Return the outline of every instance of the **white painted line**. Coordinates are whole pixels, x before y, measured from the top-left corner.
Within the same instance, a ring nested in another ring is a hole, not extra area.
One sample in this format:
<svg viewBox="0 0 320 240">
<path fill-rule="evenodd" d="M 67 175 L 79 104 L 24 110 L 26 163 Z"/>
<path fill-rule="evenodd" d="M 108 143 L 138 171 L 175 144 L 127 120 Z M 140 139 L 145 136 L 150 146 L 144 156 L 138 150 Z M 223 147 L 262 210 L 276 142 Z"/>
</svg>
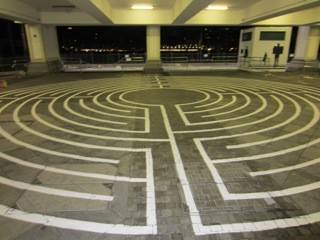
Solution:
<svg viewBox="0 0 320 240">
<path fill-rule="evenodd" d="M 113 111 L 127 113 L 131 113 L 131 110 L 127 110 L 114 108 L 107 105 L 104 105 L 102 104 L 98 101 L 99 97 L 100 97 L 107 92 L 109 91 L 105 91 L 101 93 L 96 95 L 95 97 L 94 95 L 93 102 L 94 104 L 104 109 L 106 109 L 110 111 L 110 110 Z M 124 114 L 123 116 L 125 116 Z"/>
<path fill-rule="evenodd" d="M 85 157 L 80 155 L 63 153 L 52 150 L 42 148 L 38 146 L 33 145 L 19 140 L 7 132 L 0 126 L 0 134 L 13 143 L 19 145 L 23 146 L 29 149 L 52 155 L 59 156 L 67 158 L 75 159 L 92 162 L 115 163 L 114 164 L 120 163 L 119 162 L 118 160 L 110 160 L 106 159 L 89 157 Z M 0 113 L 10 105 L 13 103 L 11 102 L 10 102 L 0 109 Z M 16 119 L 17 117 L 16 115 L 15 120 L 16 122 L 21 123 Z"/>
<path fill-rule="evenodd" d="M 228 114 L 236 112 L 241 110 L 244 109 L 250 105 L 252 100 L 251 99 L 247 94 L 239 93 L 241 95 L 245 98 L 245 104 L 242 105 L 234 109 L 227 111 L 224 112 L 211 114 L 201 116 L 204 118 L 213 117 L 214 117 Z"/>
<path fill-rule="evenodd" d="M 232 106 L 235 102 L 236 104 L 237 98 L 237 96 L 232 96 L 232 100 L 229 102 L 223 105 L 216 107 L 200 110 L 192 111 L 184 111 L 184 114 L 190 114 L 201 113 L 206 112 L 219 110 L 225 108 L 229 106 Z"/>
<path fill-rule="evenodd" d="M 163 86 L 158 76 L 157 75 L 155 76 L 154 77 L 156 81 L 159 86 L 159 88 L 161 88 L 162 90 Z"/>
<path fill-rule="evenodd" d="M 156 226 L 131 226 L 120 224 L 109 224 L 101 223 L 79 220 L 64 218 L 52 216 L 42 214 L 30 213 L 15 209 L 9 207 L 4 205 L 0 204 L 0 215 L 7 218 L 13 219 L 30 223 L 38 224 L 51 227 L 57 227 L 57 228 L 74 230 L 91 232 L 98 233 L 112 234 L 125 235 L 149 235 L 157 234 L 157 230 Z"/>
<path fill-rule="evenodd" d="M 310 122 L 303 127 L 302 127 L 297 130 L 290 133 L 281 135 L 282 136 L 274 137 L 271 139 L 264 140 L 247 143 L 244 144 L 230 145 L 227 146 L 227 149 L 236 149 L 241 148 L 250 147 L 258 145 L 266 144 L 277 141 L 292 137 L 307 131 L 313 127 L 319 122 L 320 116 L 319 110 L 315 104 L 304 98 L 294 94 L 289 93 L 299 98 L 305 102 L 312 108 L 313 112 L 313 116 Z M 299 112 L 299 116 L 300 115 L 302 111 Z"/>
<path fill-rule="evenodd" d="M 167 139 L 163 139 L 143 138 L 137 138 L 123 137 L 119 137 L 100 135 L 87 133 L 78 131 L 74 131 L 70 129 L 63 128 L 57 125 L 55 125 L 51 123 L 40 117 L 36 110 L 39 103 L 38 101 L 37 103 L 33 104 L 31 111 L 32 116 L 35 120 L 44 125 L 50 128 L 61 131 L 67 133 L 82 136 L 108 140 L 125 141 L 131 141 L 160 142 L 166 142 L 170 141 Z"/>
<path fill-rule="evenodd" d="M 287 228 L 295 226 L 300 226 L 314 223 L 320 221 L 320 213 L 315 213 L 296 217 L 281 219 L 269 220 L 258 222 L 237 223 L 205 226 L 202 223 L 200 215 L 195 203 L 188 179 L 187 179 L 182 160 L 170 124 L 165 108 L 160 106 L 165 126 L 170 140 L 175 162 L 176 170 L 182 187 L 186 202 L 189 208 L 191 221 L 195 235 L 199 235 L 220 234 L 225 233 L 248 232 L 264 231 L 265 230 L 278 229 L 281 222 L 282 224 L 282 228 Z M 219 191 L 223 194 L 228 194 L 228 191 L 224 185 L 222 179 L 219 174 L 213 176 Z M 212 173 L 215 171 L 209 157 L 205 162 Z M 204 151 L 199 140 L 193 139 L 200 152 Z M 274 192 L 275 196 L 278 192 Z M 205 152 L 204 157 L 207 156 Z M 318 188 L 319 184 L 315 187 Z M 201 147 L 198 147 L 200 143 Z M 292 194 L 294 193 L 290 192 L 288 193 Z"/>
<path fill-rule="evenodd" d="M 0 157 L 6 160 L 17 164 L 23 166 L 41 170 L 58 174 L 62 174 L 67 175 L 81 177 L 97 179 L 112 181 L 127 182 L 139 182 L 143 183 L 147 180 L 143 178 L 132 178 L 120 176 L 113 176 L 109 175 L 101 174 L 86 172 L 82 172 L 70 170 L 59 168 L 52 167 L 40 164 L 37 164 L 26 161 L 9 155 L 4 153 L 0 152 Z"/>
<path fill-rule="evenodd" d="M 232 121 L 241 119 L 249 117 L 253 115 L 255 115 L 263 111 L 267 108 L 268 104 L 265 98 L 262 96 L 253 92 L 246 90 L 249 92 L 255 95 L 261 100 L 262 104 L 259 108 L 252 112 L 235 117 L 211 121 L 201 122 L 191 123 L 187 118 L 183 112 L 181 110 L 178 104 L 177 103 L 176 107 L 180 115 L 186 126 L 192 126 L 205 125 L 217 123 Z M 227 114 L 239 111 L 248 106 L 252 102 L 250 98 L 245 94 L 241 94 L 245 97 L 246 101 L 245 104 L 235 109 L 229 111 L 216 114 L 207 115 L 204 117 L 210 117 L 214 116 Z M 194 130 L 194 132 L 199 132 L 198 130 Z M 186 133 L 186 131 L 178 131 L 181 132 Z"/>
<path fill-rule="evenodd" d="M 215 137 L 205 137 L 200 139 L 204 141 L 209 140 L 214 140 L 232 138 L 243 136 L 260 133 L 263 132 L 268 131 L 272 129 L 280 128 L 282 126 L 287 124 L 287 123 L 292 121 L 300 115 L 297 113 L 300 110 L 296 109 L 296 114 L 289 118 L 284 122 L 279 124 L 274 125 L 268 128 L 265 128 L 253 131 L 244 132 L 236 134 L 224 135 L 219 136 Z M 258 120 L 243 124 L 235 125 L 228 127 L 222 128 L 224 127 L 215 129 L 217 130 L 225 130 L 237 128 L 245 126 L 249 126 L 268 121 L 269 120 L 275 118 L 282 112 L 284 108 L 284 104 L 283 103 L 279 98 L 275 96 L 271 96 L 278 104 L 278 106 L 275 112 L 268 116 L 264 118 L 262 118 Z M 300 107 L 299 104 L 298 107 Z"/>
<path fill-rule="evenodd" d="M 274 174 L 279 173 L 291 171 L 298 170 L 302 168 L 308 167 L 313 165 L 318 164 L 320 163 L 320 158 L 315 159 L 298 164 L 289 166 L 288 167 L 284 167 L 272 169 L 261 171 L 250 172 L 249 174 L 254 177 L 259 176 Z"/>
<path fill-rule="evenodd" d="M 127 116 L 115 114 L 103 111 L 98 110 L 90 107 L 86 105 L 83 99 L 82 98 L 79 102 L 80 106 L 85 109 L 89 111 L 103 115 L 115 117 L 119 118 L 136 119 L 144 119 L 144 117 L 132 116 L 127 115 L 129 116 Z"/>
<path fill-rule="evenodd" d="M 184 193 L 185 195 L 185 199 L 188 205 L 190 213 L 194 216 L 198 216 L 199 218 L 199 212 L 196 207 L 192 192 L 189 186 L 189 183 L 185 172 L 183 167 L 183 163 L 178 146 L 175 139 L 170 123 L 165 107 L 161 105 L 160 108 L 164 123 L 170 142 L 171 147 L 173 156 L 174 158 L 176 169 L 179 179 L 181 185 Z"/>
<path fill-rule="evenodd" d="M 18 98 L 16 97 L 1 97 L 0 95 L 0 100 L 14 100 Z"/>
<path fill-rule="evenodd" d="M 38 131 L 33 129 L 26 125 L 20 120 L 19 116 L 19 112 L 21 108 L 22 108 L 24 104 L 28 103 L 28 100 L 16 108 L 13 114 L 13 117 L 15 122 L 21 129 L 44 139 L 62 143 L 74 146 L 85 148 L 102 149 L 106 150 L 121 151 L 138 152 L 142 151 L 141 149 L 127 148 L 120 147 L 104 146 L 89 144 L 82 143 L 80 142 L 76 142 L 55 137 L 39 132 Z M 116 164 L 120 162 L 118 160 L 106 159 L 101 159 L 101 161 L 99 162 Z M 56 154 L 54 150 L 50 152 L 55 154 L 53 155 L 57 155 L 60 153 Z M 47 150 L 43 152 L 45 152 L 49 153 L 50 151 L 51 150 Z M 92 157 L 92 159 L 96 159 L 94 158 Z"/>
<path fill-rule="evenodd" d="M 90 120 L 98 122 L 122 125 L 126 125 L 129 123 L 119 121 L 115 121 L 93 117 L 86 115 L 80 113 L 72 109 L 69 104 L 70 100 L 75 96 L 71 96 L 67 98 L 66 98 L 63 103 L 63 108 L 67 110 L 67 112 L 68 112 L 74 115 L 87 120 Z"/>
<path fill-rule="evenodd" d="M 122 100 L 122 98 L 121 96 L 126 92 L 128 91 L 121 90 L 119 91 L 115 91 L 106 96 L 107 103 L 108 102 L 112 104 L 123 108 L 127 108 L 135 110 L 140 110 L 144 111 L 147 109 L 145 108 L 139 107 L 131 105 L 123 104 L 122 104 L 118 102 L 113 101 L 112 99 L 113 95 L 119 94 L 118 100 Z M 139 89 L 131 89 L 130 91 L 136 90 L 139 91 Z"/>
<path fill-rule="evenodd" d="M 0 157 L 4 159 L 21 165 L 59 174 L 64 174 L 82 177 L 94 178 L 103 180 L 127 182 L 138 183 L 146 183 L 146 210 L 147 226 L 134 226 L 110 224 L 99 223 L 56 217 L 39 214 L 32 214 L 9 208 L 6 211 L 7 206 L 0 205 L 0 215 L 23 221 L 30 222 L 69 229 L 84 231 L 100 232 L 113 234 L 134 235 L 138 235 L 157 234 L 156 206 L 155 201 L 155 192 L 153 170 L 153 162 L 151 149 L 137 148 L 128 148 L 101 146 L 91 145 L 91 147 L 96 147 L 111 150 L 116 150 L 136 152 L 144 152 L 146 159 L 146 170 L 147 178 L 133 178 L 122 176 L 114 176 L 61 169 L 38 164 L 31 163 L 8 155 L 0 152 Z M 7 180 L 6 184 L 14 187 L 42 193 L 56 195 L 66 197 L 74 197 L 92 200 L 111 200 L 110 196 L 105 196 L 67 191 L 29 184 L 21 182 L 9 182 Z M 37 98 L 26 99 L 31 96 L 25 96 L 25 101 L 16 107 L 13 114 L 17 124 L 24 130 L 41 137 L 45 137 L 65 143 L 74 143 L 74 142 L 56 138 L 37 131 L 26 125 L 19 119 L 19 111 L 26 105 Z M 33 117 L 35 114 L 36 106 L 40 104 L 41 100 L 32 105 Z M 145 117 L 149 122 L 149 108 L 145 112 Z M 12 104 L 11 103 L 0 109 L 1 111 Z M 146 123 L 147 129 L 150 124 Z M 161 141 L 163 139 L 155 139 Z M 29 216 L 25 218 L 26 214 Z"/>
<path fill-rule="evenodd" d="M 64 197 L 69 198 L 74 198 L 92 200 L 107 201 L 111 201 L 113 200 L 113 196 L 102 195 L 96 194 L 85 193 L 65 190 L 48 187 L 43 186 L 39 185 L 35 185 L 18 181 L 16 181 L 0 176 L 0 184 L 3 184 L 14 188 L 23 190 L 27 191 L 31 191 L 48 195 L 52 195 Z"/>
<path fill-rule="evenodd" d="M 222 100 L 223 102 L 224 96 L 220 93 L 216 91 L 212 90 L 205 89 L 207 90 L 205 91 L 209 91 L 208 92 L 216 94 L 218 96 L 217 100 L 205 104 L 199 105 L 198 104 L 206 101 L 211 100 L 211 96 L 207 93 L 207 94 L 206 98 L 201 101 L 188 104 L 188 105 L 192 105 L 197 104 L 197 105 L 193 107 L 197 109 L 200 108 L 202 108 L 214 105 L 220 103 Z M 184 106 L 186 106 L 186 104 L 179 104 L 179 107 Z"/>
<path fill-rule="evenodd" d="M 306 96 L 307 96 L 314 99 L 318 101 L 320 101 L 320 98 L 313 96 L 309 94 L 306 94 Z M 320 96 L 320 93 L 319 94 Z"/>
<path fill-rule="evenodd" d="M 303 144 L 293 147 L 280 150 L 268 153 L 262 154 L 253 155 L 249 156 L 232 158 L 221 159 L 217 159 L 211 161 L 216 164 L 221 163 L 228 163 L 235 162 L 248 161 L 259 160 L 264 158 L 268 158 L 282 155 L 298 151 L 320 143 L 320 138 L 318 138 L 316 139 L 311 141 L 307 143 Z"/>
<path fill-rule="evenodd" d="M 66 122 L 72 125 L 74 125 L 82 127 L 94 129 L 108 131 L 115 132 L 134 133 L 145 133 L 149 131 L 143 130 L 142 131 L 136 130 L 119 129 L 115 129 L 110 127 L 105 127 L 101 126 L 91 125 L 84 123 L 82 123 L 66 118 L 55 111 L 54 106 L 56 103 L 58 99 L 59 98 L 57 98 L 50 102 L 48 107 L 51 114 L 58 119 L 64 122 Z"/>
</svg>

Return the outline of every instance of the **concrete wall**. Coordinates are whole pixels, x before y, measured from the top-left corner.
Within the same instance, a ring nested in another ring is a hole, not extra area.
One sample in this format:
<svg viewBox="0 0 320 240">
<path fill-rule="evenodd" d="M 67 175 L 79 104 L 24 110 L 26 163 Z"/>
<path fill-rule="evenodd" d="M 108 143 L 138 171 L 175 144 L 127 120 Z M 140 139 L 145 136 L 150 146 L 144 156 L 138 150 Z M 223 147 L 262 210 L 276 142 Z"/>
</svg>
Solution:
<svg viewBox="0 0 320 240">
<path fill-rule="evenodd" d="M 252 55 L 253 49 L 253 42 L 254 36 L 253 36 L 255 33 L 254 28 L 249 28 L 251 29 L 247 29 L 241 30 L 240 35 L 239 53 L 239 56 L 243 57 L 245 52 L 245 49 L 248 49 L 248 56 L 246 57 L 253 57 L 253 53 Z M 242 37 L 243 33 L 248 33 L 250 32 L 252 33 L 252 37 L 251 41 L 242 41 Z"/>
<path fill-rule="evenodd" d="M 266 53 L 270 59 L 270 63 L 274 63 L 274 59 L 273 48 L 278 44 L 284 47 L 283 52 L 279 58 L 279 65 L 285 66 L 287 63 L 289 52 L 290 43 L 291 39 L 292 27 L 256 27 L 248 29 L 241 31 L 240 44 L 239 51 L 243 50 L 248 48 L 248 57 L 263 58 Z M 275 40 L 260 40 L 260 33 L 263 31 L 281 31 L 285 32 L 285 38 L 283 41 Z M 251 41 L 242 41 L 242 32 L 248 32 L 252 31 L 252 37 Z M 244 55 L 239 53 L 240 57 Z"/>
</svg>

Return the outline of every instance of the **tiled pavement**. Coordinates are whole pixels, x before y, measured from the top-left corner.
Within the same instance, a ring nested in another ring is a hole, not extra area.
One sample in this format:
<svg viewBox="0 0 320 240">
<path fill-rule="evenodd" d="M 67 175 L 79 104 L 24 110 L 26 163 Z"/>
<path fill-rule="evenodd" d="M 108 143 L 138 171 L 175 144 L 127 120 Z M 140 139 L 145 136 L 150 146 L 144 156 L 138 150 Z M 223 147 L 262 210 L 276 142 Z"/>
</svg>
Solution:
<svg viewBox="0 0 320 240">
<path fill-rule="evenodd" d="M 11 90 L 0 93 L 0 239 L 32 240 L 37 239 L 91 239 L 95 240 L 112 239 L 162 239 L 166 240 L 217 239 L 320 239 L 320 150 L 320 112 L 320 79 L 318 75 L 268 74 L 254 75 L 238 72 L 211 75 L 147 76 L 137 74 L 123 75 L 52 75 L 13 84 Z"/>
</svg>

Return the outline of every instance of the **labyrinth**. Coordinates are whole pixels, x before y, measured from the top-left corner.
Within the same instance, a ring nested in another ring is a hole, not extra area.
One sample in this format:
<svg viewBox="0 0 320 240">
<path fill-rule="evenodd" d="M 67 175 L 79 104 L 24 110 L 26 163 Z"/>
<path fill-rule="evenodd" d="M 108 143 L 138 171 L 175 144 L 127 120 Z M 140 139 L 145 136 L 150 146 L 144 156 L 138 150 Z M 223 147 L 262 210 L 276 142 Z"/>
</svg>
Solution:
<svg viewBox="0 0 320 240">
<path fill-rule="evenodd" d="M 3 226 L 17 225 L 17 229 L 0 230 L 0 234 L 9 234 L 13 240 L 20 231 L 30 235 L 29 239 L 37 239 L 37 232 L 55 229 L 95 235 L 143 237 L 147 239 L 152 236 L 181 236 L 173 239 L 197 239 L 201 236 L 247 234 L 245 239 L 254 239 L 255 234 L 279 233 L 320 234 L 320 124 L 320 90 L 309 86 L 259 80 L 216 77 L 133 76 L 129 78 L 111 78 L 74 81 L 23 88 L 1 92 L 0 98 L 0 221 Z M 34 230 L 38 226 L 45 227 Z"/>
</svg>

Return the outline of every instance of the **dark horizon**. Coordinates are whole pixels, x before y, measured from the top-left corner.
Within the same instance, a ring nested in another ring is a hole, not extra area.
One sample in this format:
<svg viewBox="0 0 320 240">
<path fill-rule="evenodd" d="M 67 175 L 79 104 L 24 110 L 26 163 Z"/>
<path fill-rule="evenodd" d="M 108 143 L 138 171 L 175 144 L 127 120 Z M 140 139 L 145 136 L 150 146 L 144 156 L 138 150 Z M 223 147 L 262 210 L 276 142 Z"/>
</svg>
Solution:
<svg viewBox="0 0 320 240">
<path fill-rule="evenodd" d="M 80 52 L 85 49 L 89 50 L 95 49 L 100 50 L 104 49 L 112 52 L 116 52 L 120 50 L 134 51 L 141 52 L 145 52 L 146 48 L 146 40 L 145 36 L 146 32 L 146 28 L 139 26 L 128 27 L 100 26 L 98 27 L 86 26 L 68 27 L 62 26 L 64 27 L 57 27 L 57 31 L 60 48 L 61 53 L 76 52 Z"/>
<path fill-rule="evenodd" d="M 65 26 L 63 27 L 57 27 L 58 36 L 61 53 L 90 52 L 117 52 L 121 51 L 136 52 L 146 52 L 146 26 L 138 26 L 130 27 L 126 26 L 108 27 L 91 27 L 85 26 L 69 27 Z M 238 49 L 240 33 L 241 27 L 235 27 L 189 26 L 187 27 L 161 27 L 161 47 L 163 51 L 173 49 L 181 49 L 181 51 L 192 49 L 196 49 L 205 51 L 208 50 L 221 53 L 222 52 L 229 52 L 236 53 Z"/>
</svg>

